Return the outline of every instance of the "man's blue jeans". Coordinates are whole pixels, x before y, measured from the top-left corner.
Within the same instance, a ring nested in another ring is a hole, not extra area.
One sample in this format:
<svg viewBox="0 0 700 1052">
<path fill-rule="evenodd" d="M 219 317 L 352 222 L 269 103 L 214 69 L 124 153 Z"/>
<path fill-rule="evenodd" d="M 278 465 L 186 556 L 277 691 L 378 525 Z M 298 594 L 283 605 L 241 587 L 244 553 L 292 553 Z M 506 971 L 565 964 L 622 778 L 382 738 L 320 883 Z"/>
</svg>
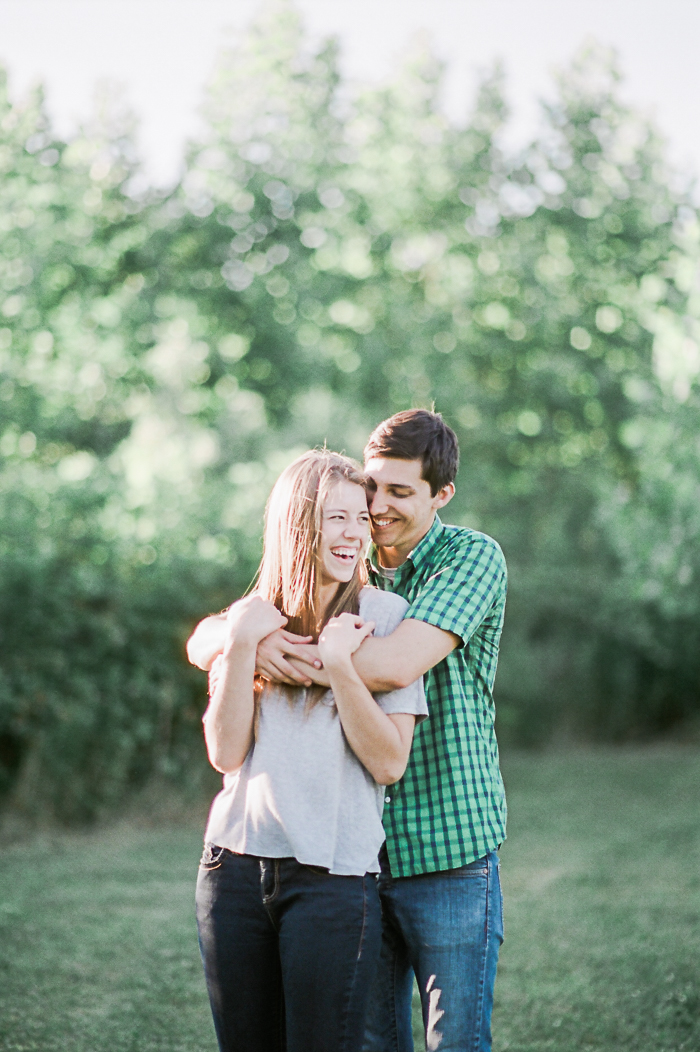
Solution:
<svg viewBox="0 0 700 1052">
<path fill-rule="evenodd" d="M 498 855 L 494 852 L 461 868 L 403 878 L 391 878 L 384 858 L 379 885 L 383 916 L 383 941 L 380 968 L 369 1013 L 363 1052 L 412 1052 L 411 1004 L 414 973 L 420 990 L 427 1049 L 443 1052 L 487 1052 L 492 1048 L 490 1027 L 498 954 L 504 936 Z"/>
</svg>

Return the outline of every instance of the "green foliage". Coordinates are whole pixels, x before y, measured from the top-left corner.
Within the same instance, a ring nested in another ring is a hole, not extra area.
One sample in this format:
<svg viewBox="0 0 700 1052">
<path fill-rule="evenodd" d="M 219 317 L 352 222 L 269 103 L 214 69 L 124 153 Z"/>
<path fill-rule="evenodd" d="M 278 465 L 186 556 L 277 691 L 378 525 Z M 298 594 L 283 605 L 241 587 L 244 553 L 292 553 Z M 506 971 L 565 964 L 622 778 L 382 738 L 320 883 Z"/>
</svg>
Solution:
<svg viewBox="0 0 700 1052">
<path fill-rule="evenodd" d="M 502 739 L 535 744 L 556 736 L 625 740 L 662 732 L 697 716 L 697 558 L 699 309 L 697 216 L 687 188 L 667 169 L 659 136 L 619 100 L 615 64 L 601 50 L 582 51 L 543 112 L 543 134 L 515 157 L 499 145 L 506 116 L 499 71 L 486 78 L 463 125 L 449 125 L 438 107 L 442 68 L 425 50 L 410 53 L 390 85 L 351 96 L 342 82 L 334 43 L 311 47 L 289 5 L 276 2 L 236 47 L 221 54 L 203 108 L 208 130 L 188 151 L 183 179 L 168 195 L 144 189 L 131 139 L 132 118 L 99 98 L 95 116 L 69 144 L 54 139 L 39 92 L 16 104 L 0 91 L 0 513 L 3 519 L 0 620 L 7 657 L 0 678 L 0 790 L 17 806 L 52 799 L 57 813 L 74 820 L 101 813 L 158 770 L 182 777 L 202 768 L 197 716 L 203 704 L 203 680 L 185 666 L 181 647 L 193 621 L 245 591 L 257 565 L 263 505 L 273 479 L 296 453 L 324 440 L 357 456 L 372 425 L 395 410 L 434 402 L 459 433 L 464 463 L 448 519 L 484 529 L 502 542 L 511 568 L 511 594 L 497 695 Z"/>
</svg>

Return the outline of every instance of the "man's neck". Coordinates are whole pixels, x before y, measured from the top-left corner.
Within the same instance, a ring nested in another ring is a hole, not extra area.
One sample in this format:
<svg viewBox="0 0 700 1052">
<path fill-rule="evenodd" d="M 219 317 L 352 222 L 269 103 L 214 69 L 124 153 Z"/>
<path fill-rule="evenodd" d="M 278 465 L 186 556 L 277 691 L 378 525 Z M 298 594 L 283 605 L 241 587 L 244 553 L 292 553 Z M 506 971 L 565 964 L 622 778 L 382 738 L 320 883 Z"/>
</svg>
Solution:
<svg viewBox="0 0 700 1052">
<path fill-rule="evenodd" d="M 379 565 L 392 569 L 398 568 L 407 560 L 410 554 L 431 529 L 435 520 L 435 515 L 423 533 L 406 544 L 392 547 L 382 547 L 376 546 L 377 560 Z"/>
</svg>

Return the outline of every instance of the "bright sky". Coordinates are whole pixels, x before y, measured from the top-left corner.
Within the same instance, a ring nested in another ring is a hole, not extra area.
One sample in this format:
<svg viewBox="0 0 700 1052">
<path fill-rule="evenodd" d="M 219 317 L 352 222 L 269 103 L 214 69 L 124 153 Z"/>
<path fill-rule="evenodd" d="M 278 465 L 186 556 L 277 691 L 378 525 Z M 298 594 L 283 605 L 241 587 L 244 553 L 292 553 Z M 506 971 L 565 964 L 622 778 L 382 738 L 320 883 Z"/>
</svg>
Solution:
<svg viewBox="0 0 700 1052">
<path fill-rule="evenodd" d="M 700 172 L 700 63 L 696 54 L 700 37 L 700 4 L 693 0 L 507 0 L 295 0 L 315 38 L 335 33 L 341 40 L 345 73 L 358 81 L 379 81 L 389 76 L 398 56 L 418 30 L 428 30 L 438 54 L 449 64 L 444 103 L 449 114 L 457 119 L 470 107 L 478 72 L 499 57 L 505 63 L 509 99 L 513 111 L 512 140 L 523 141 L 536 126 L 537 100 L 551 90 L 551 69 L 567 64 L 577 47 L 590 36 L 617 49 L 625 76 L 624 95 L 652 116 L 670 142 L 672 160 L 685 169 Z M 218 48 L 226 40 L 225 27 L 242 28 L 259 7 L 259 0 L 0 0 L 0 59 L 9 69 L 11 94 L 17 96 L 38 79 L 46 84 L 50 111 L 60 134 L 68 134 L 88 112 L 95 82 L 107 78 L 121 83 L 141 122 L 140 147 L 151 179 L 164 184 L 176 178 L 185 139 L 197 132 L 197 108 Z"/>
</svg>

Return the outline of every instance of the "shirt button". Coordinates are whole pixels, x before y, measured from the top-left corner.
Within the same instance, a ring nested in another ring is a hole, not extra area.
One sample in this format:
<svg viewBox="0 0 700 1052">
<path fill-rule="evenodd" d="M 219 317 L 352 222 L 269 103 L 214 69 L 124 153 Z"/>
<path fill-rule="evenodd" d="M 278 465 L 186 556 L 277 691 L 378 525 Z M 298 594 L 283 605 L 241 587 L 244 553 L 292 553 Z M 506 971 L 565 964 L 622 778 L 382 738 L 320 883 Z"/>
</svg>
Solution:
<svg viewBox="0 0 700 1052">
<path fill-rule="evenodd" d="M 385 803 L 389 803 L 391 802 L 391 798 L 390 796 L 386 796 L 385 799 Z"/>
</svg>

